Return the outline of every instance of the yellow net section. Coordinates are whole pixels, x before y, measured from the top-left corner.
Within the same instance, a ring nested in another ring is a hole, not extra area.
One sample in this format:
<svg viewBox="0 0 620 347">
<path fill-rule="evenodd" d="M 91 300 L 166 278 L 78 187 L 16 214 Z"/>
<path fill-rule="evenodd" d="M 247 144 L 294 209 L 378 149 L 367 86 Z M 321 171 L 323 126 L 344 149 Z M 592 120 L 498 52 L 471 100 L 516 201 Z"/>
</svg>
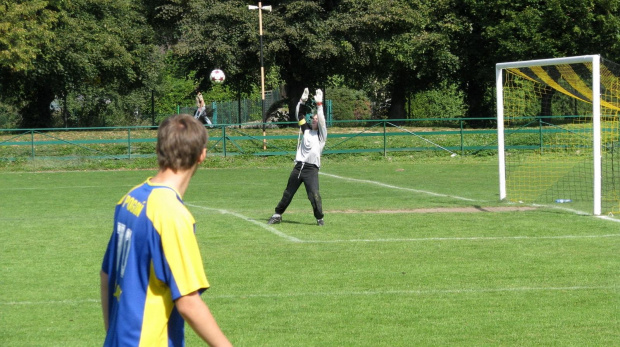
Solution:
<svg viewBox="0 0 620 347">
<path fill-rule="evenodd" d="M 592 69 L 591 63 L 582 63 L 505 69 L 504 106 L 507 199 L 511 201 L 533 203 L 554 203 L 559 200 L 570 200 L 572 208 L 591 212 L 593 204 L 593 180 Z M 620 214 L 620 141 L 618 120 L 620 109 L 620 66 L 610 61 L 602 59 L 600 73 L 602 180 L 602 213 Z"/>
</svg>

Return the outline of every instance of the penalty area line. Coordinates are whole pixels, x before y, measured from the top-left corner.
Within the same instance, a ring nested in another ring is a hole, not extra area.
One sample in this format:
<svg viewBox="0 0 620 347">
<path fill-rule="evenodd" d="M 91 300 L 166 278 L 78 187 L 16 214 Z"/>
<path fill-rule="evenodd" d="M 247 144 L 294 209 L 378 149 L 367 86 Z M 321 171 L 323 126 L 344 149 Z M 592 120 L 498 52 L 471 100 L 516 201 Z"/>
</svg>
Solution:
<svg viewBox="0 0 620 347">
<path fill-rule="evenodd" d="M 319 172 L 320 175 L 349 181 L 376 185 L 388 188 L 412 192 L 434 196 L 451 198 L 459 200 L 474 202 L 483 202 L 483 200 L 479 200 L 468 198 L 452 195 L 443 194 L 427 191 L 410 188 L 400 187 L 376 181 L 352 178 L 335 175 L 322 172 Z M 593 216 L 591 215 L 593 214 L 568 208 L 564 208 L 552 205 L 537 204 L 533 204 L 530 206 L 539 207 L 544 207 L 561 210 L 579 215 Z M 618 223 L 620 219 L 609 216 L 605 216 L 594 216 L 595 218 Z"/>
<path fill-rule="evenodd" d="M 478 200 L 463 197 L 443 194 L 427 191 L 410 188 L 400 187 L 375 181 L 359 179 L 345 177 L 326 173 L 319 172 L 321 175 L 334 178 L 355 182 L 371 184 L 377 185 L 383 187 L 405 191 L 408 191 L 423 194 L 440 197 L 444 197 L 467 201 L 475 202 Z"/>
<path fill-rule="evenodd" d="M 326 243 L 357 243 L 400 242 L 417 242 L 440 241 L 483 241 L 506 240 L 533 240 L 556 239 L 587 239 L 620 237 L 620 234 L 588 235 L 569 235 L 547 236 L 499 236 L 477 237 L 439 237 L 417 238 L 400 238 L 388 239 L 384 238 L 374 239 L 358 239 L 318 240 L 304 240 L 288 235 L 265 223 L 248 217 L 238 213 L 223 209 L 212 208 L 204 206 L 187 203 L 185 204 L 189 206 L 205 210 L 218 212 L 222 214 L 226 214 L 231 215 L 256 225 L 280 237 L 292 242 L 299 243 L 307 243 L 311 244 Z"/>
<path fill-rule="evenodd" d="M 212 208 L 193 204 L 186 203 L 186 205 L 193 207 L 210 211 L 218 212 L 222 214 L 226 214 L 231 215 L 256 225 L 276 235 L 292 242 L 300 243 L 305 241 L 299 239 L 288 235 L 281 232 L 275 228 L 265 223 L 248 217 L 238 213 L 223 209 Z"/>
</svg>

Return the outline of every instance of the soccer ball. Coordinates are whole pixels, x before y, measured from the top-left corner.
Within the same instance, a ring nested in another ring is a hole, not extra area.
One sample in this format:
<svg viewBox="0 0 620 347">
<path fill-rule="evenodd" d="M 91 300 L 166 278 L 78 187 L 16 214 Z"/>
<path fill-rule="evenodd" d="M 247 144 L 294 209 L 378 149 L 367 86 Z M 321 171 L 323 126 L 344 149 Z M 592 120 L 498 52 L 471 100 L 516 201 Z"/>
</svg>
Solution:
<svg viewBox="0 0 620 347">
<path fill-rule="evenodd" d="M 210 75 L 210 80 L 215 83 L 223 83 L 225 80 L 225 75 L 223 71 L 219 69 L 216 69 L 212 71 Z"/>
</svg>

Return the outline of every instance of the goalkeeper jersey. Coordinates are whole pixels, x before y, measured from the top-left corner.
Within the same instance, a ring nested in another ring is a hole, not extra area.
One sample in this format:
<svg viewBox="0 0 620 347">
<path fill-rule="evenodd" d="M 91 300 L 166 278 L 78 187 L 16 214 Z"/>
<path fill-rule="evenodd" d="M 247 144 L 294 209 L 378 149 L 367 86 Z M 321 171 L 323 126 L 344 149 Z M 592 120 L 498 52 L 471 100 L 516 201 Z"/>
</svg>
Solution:
<svg viewBox="0 0 620 347">
<path fill-rule="evenodd" d="M 322 106 L 317 106 L 317 130 L 312 130 L 311 121 L 309 123 L 304 121 L 300 126 L 300 133 L 298 140 L 295 162 L 300 162 L 315 165 L 320 168 L 321 164 L 321 155 L 326 143 L 327 133 L 326 123 Z M 303 120 L 305 116 L 299 114 L 300 105 L 304 105 L 301 99 L 296 108 L 296 114 L 299 121 Z"/>
<path fill-rule="evenodd" d="M 174 305 L 174 300 L 196 291 L 201 292 L 209 287 L 195 235 L 195 220 L 184 204 L 178 193 L 171 187 L 155 184 L 149 180 L 134 188 L 120 200 L 115 209 L 114 229 L 104 256 L 102 270 L 109 275 L 109 307 L 109 327 L 104 346 L 184 346 L 184 321 Z"/>
</svg>

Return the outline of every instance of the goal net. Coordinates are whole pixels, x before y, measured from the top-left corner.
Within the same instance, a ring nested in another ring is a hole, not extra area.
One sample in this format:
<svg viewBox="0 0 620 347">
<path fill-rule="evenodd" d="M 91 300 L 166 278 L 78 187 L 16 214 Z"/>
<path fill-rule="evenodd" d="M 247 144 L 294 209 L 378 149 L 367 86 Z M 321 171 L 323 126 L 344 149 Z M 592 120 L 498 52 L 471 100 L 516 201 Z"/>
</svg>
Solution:
<svg viewBox="0 0 620 347">
<path fill-rule="evenodd" d="M 569 202 L 564 207 L 597 215 L 604 214 L 620 214 L 620 166 L 619 125 L 618 118 L 620 110 L 620 66 L 597 55 L 583 56 L 496 64 L 499 174 L 500 175 L 500 199 L 521 203 L 552 204 Z"/>
</svg>

